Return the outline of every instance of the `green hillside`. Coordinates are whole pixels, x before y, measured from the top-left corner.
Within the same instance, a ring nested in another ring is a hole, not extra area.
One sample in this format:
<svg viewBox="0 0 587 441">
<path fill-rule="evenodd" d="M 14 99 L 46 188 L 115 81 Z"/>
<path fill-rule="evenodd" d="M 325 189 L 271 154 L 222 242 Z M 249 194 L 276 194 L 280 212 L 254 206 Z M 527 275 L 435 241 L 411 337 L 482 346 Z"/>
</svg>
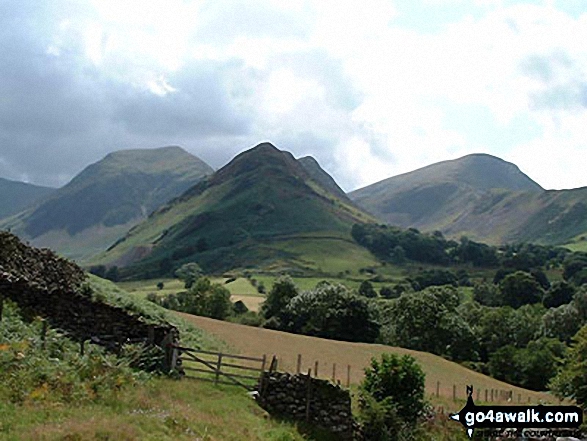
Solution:
<svg viewBox="0 0 587 441">
<path fill-rule="evenodd" d="M 166 147 L 155 149 L 124 150 L 108 154 L 104 159 L 87 167 L 66 185 L 55 192 L 40 205 L 0 223 L 0 228 L 10 228 L 20 236 L 39 246 L 50 247 L 61 253 L 81 260 L 108 247 L 118 238 L 155 209 L 174 197 L 178 196 L 213 170 L 201 160 L 178 147 Z"/>
<path fill-rule="evenodd" d="M 426 231 L 438 230 L 450 237 L 456 238 L 465 235 L 474 240 L 494 244 L 523 241 L 547 244 L 566 244 L 587 231 L 587 188 L 571 190 L 546 191 L 520 171 L 515 165 L 489 155 L 470 155 L 456 160 L 440 162 L 406 174 L 396 176 L 350 193 L 351 200 L 384 222 L 406 228 L 413 227 Z"/>
<path fill-rule="evenodd" d="M 8 217 L 17 213 L 45 198 L 52 194 L 56 190 L 52 188 L 34 185 L 0 178 L 0 219 Z"/>
<path fill-rule="evenodd" d="M 340 247 L 329 247 L 333 243 L 344 243 L 346 257 L 351 261 L 354 249 L 362 259 L 366 253 L 351 240 L 350 231 L 354 222 L 370 221 L 370 217 L 317 182 L 290 153 L 279 150 L 269 143 L 264 143 L 235 157 L 230 163 L 167 205 L 158 210 L 145 221 L 133 229 L 113 247 L 92 262 L 127 267 L 126 275 L 153 276 L 167 273 L 187 261 L 196 261 L 208 271 L 222 271 L 234 268 L 261 266 L 294 271 L 318 267 L 317 260 L 326 253 L 336 253 Z M 308 247 L 319 257 L 307 256 Z M 302 240 L 309 235 L 313 235 L 312 240 Z M 369 255 L 369 262 L 375 262 Z"/>
</svg>

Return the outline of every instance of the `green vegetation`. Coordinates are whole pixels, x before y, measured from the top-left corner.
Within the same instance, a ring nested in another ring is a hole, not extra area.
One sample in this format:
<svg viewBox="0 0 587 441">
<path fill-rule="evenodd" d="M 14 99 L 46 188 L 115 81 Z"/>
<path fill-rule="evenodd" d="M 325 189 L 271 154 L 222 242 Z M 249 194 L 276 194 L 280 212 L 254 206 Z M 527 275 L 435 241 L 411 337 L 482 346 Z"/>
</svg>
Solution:
<svg viewBox="0 0 587 441">
<path fill-rule="evenodd" d="M 111 264 L 120 260 L 130 264 L 124 271 L 124 276 L 148 278 L 170 274 L 185 263 L 196 262 L 208 273 L 217 273 L 231 269 L 257 266 L 292 272 L 297 269 L 304 271 L 311 269 L 321 274 L 321 264 L 333 264 L 336 271 L 343 271 L 353 265 L 344 261 L 351 253 L 340 256 L 338 261 L 330 260 L 340 252 L 336 249 L 328 250 L 323 239 L 338 243 L 346 250 L 360 250 L 348 236 L 353 223 L 367 221 L 371 218 L 312 179 L 306 170 L 288 153 L 279 151 L 269 144 L 261 144 L 237 157 L 209 178 L 152 215 L 148 220 L 135 228 L 105 254 L 96 258 L 96 264 Z M 358 251 L 360 258 L 376 263 L 365 251 Z M 295 249 L 300 246 L 298 239 L 305 239 L 304 252 L 300 253 Z M 314 248 L 317 255 L 305 254 L 308 248 Z"/>
<path fill-rule="evenodd" d="M 411 435 L 413 436 L 424 414 L 426 404 L 424 398 L 425 375 L 413 357 L 406 355 L 399 357 L 393 354 L 383 354 L 380 360 L 373 358 L 370 367 L 365 370 L 365 377 L 360 387 L 359 407 L 364 426 L 366 439 L 377 441 L 383 441 L 402 440 Z"/>
<path fill-rule="evenodd" d="M 53 248 L 57 251 L 78 257 L 88 253 L 84 248 L 91 242 L 99 242 L 98 250 L 105 250 L 115 239 L 168 200 L 179 195 L 213 171 L 208 165 L 179 147 L 166 147 L 158 149 L 128 150 L 111 153 L 100 161 L 87 167 L 66 185 L 55 191 L 43 203 L 22 215 L 1 224 L 2 229 L 9 227 L 20 236 Z M 119 231 L 118 226 L 124 226 L 124 231 Z"/>
<path fill-rule="evenodd" d="M 564 245 L 575 251 L 585 251 L 584 239 L 587 231 L 587 188 L 568 190 L 546 191 L 525 175 L 514 165 L 488 155 L 469 155 L 456 160 L 440 162 L 409 173 L 393 177 L 353 192 L 349 196 L 361 207 L 374 214 L 380 221 L 406 228 L 415 227 L 427 232 L 440 231 L 451 237 L 467 236 L 475 240 L 497 245 L 516 242 L 528 242 Z"/>
<path fill-rule="evenodd" d="M 564 362 L 563 367 L 555 378 L 553 378 L 551 386 L 555 393 L 562 398 L 570 398 L 576 401 L 583 409 L 587 408 L 587 380 L 585 374 L 585 365 L 587 361 L 587 325 L 584 325 L 573 338 L 573 343 Z"/>
<path fill-rule="evenodd" d="M 190 280 L 190 286 L 188 290 L 180 292 L 176 294 L 170 294 L 161 298 L 156 294 L 152 293 L 147 296 L 147 300 L 171 310 L 179 311 L 202 316 L 223 320 L 227 318 L 233 310 L 233 306 L 230 300 L 230 292 L 220 284 L 212 284 L 208 278 L 201 277 L 195 280 Z"/>
<path fill-rule="evenodd" d="M 131 441 L 212 439 L 235 440 L 304 440 L 293 425 L 264 418 L 264 413 L 242 390 L 228 387 L 215 387 L 209 384 L 161 378 L 132 370 L 129 366 L 132 362 L 132 357 L 117 358 L 92 345 L 87 346 L 84 356 L 79 355 L 79 346 L 60 333 L 48 328 L 44 344 L 41 339 L 41 321 L 24 322 L 14 304 L 6 302 L 0 324 L 0 433 L 1 440 L 88 440 L 123 439 Z"/>
</svg>

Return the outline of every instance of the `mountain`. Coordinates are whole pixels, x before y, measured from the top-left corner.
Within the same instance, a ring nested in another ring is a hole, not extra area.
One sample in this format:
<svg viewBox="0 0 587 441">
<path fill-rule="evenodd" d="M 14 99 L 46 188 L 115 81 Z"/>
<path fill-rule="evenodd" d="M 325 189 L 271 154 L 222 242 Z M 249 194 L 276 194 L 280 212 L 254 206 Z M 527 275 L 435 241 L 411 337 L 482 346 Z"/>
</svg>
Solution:
<svg viewBox="0 0 587 441">
<path fill-rule="evenodd" d="M 222 271 L 249 266 L 259 266 L 276 269 L 325 271 L 334 262 L 328 259 L 330 253 L 344 253 L 350 261 L 355 251 L 358 258 L 371 263 L 374 259 L 352 241 L 350 231 L 354 222 L 373 220 L 331 189 L 333 181 L 326 179 L 322 170 L 316 179 L 316 165 L 311 165 L 313 172 L 308 172 L 303 161 L 297 161 L 290 153 L 279 150 L 270 143 L 263 143 L 238 155 L 225 166 L 165 206 L 157 210 L 146 220 L 134 228 L 114 246 L 95 259 L 95 263 L 123 266 L 129 266 L 126 275 L 153 276 L 166 273 L 186 262 L 196 261 L 208 271 Z M 346 257 L 339 255 L 337 263 Z"/>
<path fill-rule="evenodd" d="M 0 178 L 0 219 L 8 217 L 17 213 L 43 199 L 49 196 L 56 189 L 52 188 L 34 185 Z"/>
<path fill-rule="evenodd" d="M 341 189 L 332 177 L 324 170 L 320 166 L 316 159 L 311 156 L 307 156 L 298 159 L 299 162 L 314 181 L 318 183 L 324 188 L 341 199 L 349 201 L 348 197 L 345 192 Z"/>
<path fill-rule="evenodd" d="M 124 150 L 111 153 L 101 160 L 88 166 L 65 186 L 57 190 L 42 203 L 3 222 L 0 227 L 10 227 L 17 234 L 38 246 L 48 246 L 70 257 L 83 258 L 97 251 L 104 249 L 155 209 L 183 192 L 213 171 L 207 164 L 179 147 L 164 147 L 155 149 Z"/>
<path fill-rule="evenodd" d="M 413 227 L 426 231 L 438 230 L 449 236 L 457 238 L 463 235 L 475 240 L 495 244 L 523 241 L 547 244 L 564 244 L 576 237 L 587 232 L 587 188 L 571 190 L 546 191 L 512 164 L 490 155 L 474 154 L 450 161 L 445 161 L 384 180 L 353 192 L 349 196 L 357 205 L 376 216 L 381 221 L 403 227 Z"/>
</svg>

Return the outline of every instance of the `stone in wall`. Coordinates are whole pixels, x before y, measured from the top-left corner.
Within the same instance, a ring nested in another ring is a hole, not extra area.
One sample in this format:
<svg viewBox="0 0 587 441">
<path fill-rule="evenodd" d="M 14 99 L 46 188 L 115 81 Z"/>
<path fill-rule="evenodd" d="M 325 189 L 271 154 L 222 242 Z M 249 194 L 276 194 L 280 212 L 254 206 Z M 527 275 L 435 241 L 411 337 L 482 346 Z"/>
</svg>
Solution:
<svg viewBox="0 0 587 441">
<path fill-rule="evenodd" d="M 325 380 L 317 379 L 305 374 L 292 375 L 287 373 L 273 372 L 265 372 L 260 380 L 258 403 L 271 414 L 285 418 L 301 421 L 305 421 L 336 434 L 342 440 L 353 440 L 356 424 L 351 413 L 351 399 L 349 391 L 344 389 Z"/>
</svg>

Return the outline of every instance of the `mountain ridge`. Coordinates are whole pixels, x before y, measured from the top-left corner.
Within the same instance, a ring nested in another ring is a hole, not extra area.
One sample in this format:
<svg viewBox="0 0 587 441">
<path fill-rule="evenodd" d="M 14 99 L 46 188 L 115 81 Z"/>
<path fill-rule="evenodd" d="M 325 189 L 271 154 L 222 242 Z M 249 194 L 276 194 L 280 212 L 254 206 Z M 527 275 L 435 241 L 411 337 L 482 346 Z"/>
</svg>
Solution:
<svg viewBox="0 0 587 441">
<path fill-rule="evenodd" d="M 87 166 L 70 181 L 33 209 L 21 213 L 4 222 L 0 226 L 8 227 L 36 245 L 48 246 L 71 257 L 80 257 L 78 251 L 86 256 L 89 251 L 83 247 L 104 249 L 121 234 L 163 204 L 200 181 L 202 177 L 212 172 L 212 168 L 195 156 L 176 146 L 151 149 L 122 150 L 110 153 L 100 160 Z"/>
<path fill-rule="evenodd" d="M 339 198 L 311 176 L 300 162 L 290 153 L 278 149 L 270 143 L 262 143 L 238 155 L 215 173 L 156 211 L 144 222 L 138 225 L 98 260 L 102 263 L 127 265 L 146 260 L 158 266 L 166 259 L 176 266 L 185 261 L 194 260 L 211 270 L 225 270 L 235 266 L 268 262 L 271 256 L 290 262 L 294 259 L 291 254 L 277 246 L 277 242 L 306 235 L 345 237 L 351 245 L 350 230 L 353 223 L 371 218 L 343 199 Z M 250 251 L 246 259 L 237 254 L 246 248 Z"/>
<path fill-rule="evenodd" d="M 353 191 L 349 195 L 355 203 L 384 222 L 406 228 L 413 227 L 428 231 L 436 230 L 455 238 L 465 235 L 472 239 L 498 245 L 508 242 L 526 241 L 547 244 L 563 244 L 587 230 L 587 222 L 582 221 L 583 214 L 587 215 L 587 192 L 582 189 L 564 190 L 546 190 L 522 172 L 516 165 L 487 154 L 474 154 L 453 160 L 441 162 L 383 180 L 369 186 Z M 552 231 L 556 222 L 557 230 Z"/>
</svg>

